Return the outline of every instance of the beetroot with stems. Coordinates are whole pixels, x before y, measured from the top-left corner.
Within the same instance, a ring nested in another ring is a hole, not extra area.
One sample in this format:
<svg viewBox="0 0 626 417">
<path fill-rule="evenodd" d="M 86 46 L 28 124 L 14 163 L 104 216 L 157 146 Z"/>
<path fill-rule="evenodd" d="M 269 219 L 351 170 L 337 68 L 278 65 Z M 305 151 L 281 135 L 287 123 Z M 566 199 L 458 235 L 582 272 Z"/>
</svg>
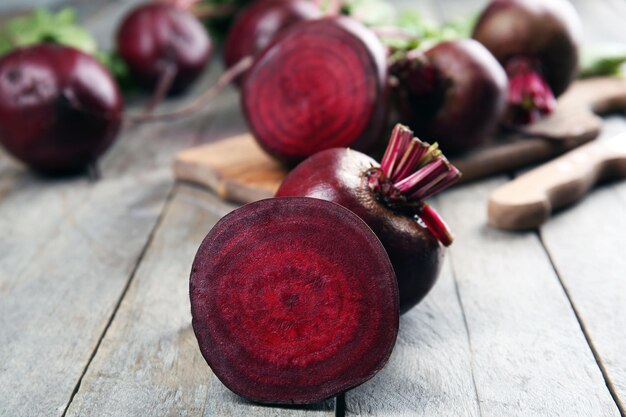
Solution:
<svg viewBox="0 0 626 417">
<path fill-rule="evenodd" d="M 490 53 L 480 44 L 474 40 L 444 41 L 426 51 L 414 50 L 393 62 L 390 71 L 398 83 L 394 91 L 395 103 L 401 122 L 408 125 L 416 131 L 417 135 L 439 143 L 447 152 L 456 153 L 468 150 L 481 143 L 496 126 L 505 108 L 507 79 L 503 69 Z"/>
<path fill-rule="evenodd" d="M 267 46 L 274 37 L 282 30 L 301 21 L 315 19 L 321 17 L 321 12 L 315 4 L 307 0 L 257 0 L 240 12 L 230 29 L 224 47 L 224 58 L 227 66 L 231 67 L 245 57 L 254 56 Z"/>
<path fill-rule="evenodd" d="M 398 281 L 401 313 L 407 311 L 421 300 L 433 286 L 439 272 L 443 256 L 443 247 L 452 244 L 452 236 L 444 222 L 432 208 L 422 201 L 441 191 L 457 181 L 460 176 L 459 171 L 446 160 L 436 145 L 429 145 L 413 137 L 413 132 L 399 124 L 393 131 L 387 150 L 380 165 L 370 157 L 354 150 L 339 148 L 323 151 L 307 159 L 290 172 L 276 193 L 276 197 L 295 196 L 305 196 L 332 201 L 349 209 L 364 220 L 378 236 L 388 253 L 395 270 Z"/>
<path fill-rule="evenodd" d="M 75 49 L 53 44 L 43 44 L 35 46 L 18 49 L 0 58 L 0 142 L 9 152 L 32 168 L 43 171 L 60 173 L 78 171 L 93 163 L 114 142 L 121 124 L 123 102 L 117 86 L 109 72 L 93 57 Z"/>
<path fill-rule="evenodd" d="M 481 14 L 473 32 L 473 38 L 484 44 L 505 67 L 509 78 L 509 109 L 506 120 L 510 124 L 524 124 L 532 122 L 553 111 L 556 104 L 555 100 L 568 86 L 576 76 L 578 60 L 578 48 L 581 37 L 581 25 L 574 7 L 566 0 L 496 0 L 491 2 Z"/>
<path fill-rule="evenodd" d="M 345 17 L 332 17 L 302 22 L 284 30 L 276 38 L 258 57 L 246 77 L 242 90 L 242 103 L 250 130 L 261 146 L 270 154 L 287 163 L 297 162 L 319 151 L 335 147 L 350 146 L 365 151 L 371 149 L 381 140 L 387 112 L 387 95 L 386 52 L 376 35 L 355 20 Z"/>
<path fill-rule="evenodd" d="M 203 241 L 194 260 L 190 282 L 190 292 L 193 327 L 202 353 L 215 374 L 232 391 L 248 399 L 262 403 L 299 404 L 314 403 L 336 395 L 368 380 L 384 366 L 395 343 L 399 322 L 397 286 L 393 269 L 381 243 L 362 220 L 345 208 L 326 201 L 308 198 L 274 198 L 251 203 L 234 211 L 220 220 Z"/>
<path fill-rule="evenodd" d="M 137 82 L 147 88 L 152 89 L 161 87 L 171 93 L 181 93 L 202 73 L 210 58 L 212 50 L 212 43 L 206 31 L 199 21 L 189 12 L 179 7 L 163 2 L 152 2 L 140 5 L 131 11 L 122 22 L 117 34 L 117 51 L 126 63 Z"/>
</svg>

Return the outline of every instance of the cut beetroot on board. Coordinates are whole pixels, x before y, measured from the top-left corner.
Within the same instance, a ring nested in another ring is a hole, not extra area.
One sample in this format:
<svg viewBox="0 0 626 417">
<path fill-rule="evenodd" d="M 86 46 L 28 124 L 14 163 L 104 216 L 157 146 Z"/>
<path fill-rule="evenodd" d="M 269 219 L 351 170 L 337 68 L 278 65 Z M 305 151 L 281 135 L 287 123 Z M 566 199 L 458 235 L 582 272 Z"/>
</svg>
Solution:
<svg viewBox="0 0 626 417">
<path fill-rule="evenodd" d="M 242 101 L 248 124 L 255 138 L 266 151 L 285 162 L 297 162 L 319 151 L 335 147 L 350 146 L 359 150 L 368 151 L 383 138 L 382 133 L 387 109 L 386 66 L 385 50 L 375 34 L 353 19 L 345 17 L 333 17 L 299 23 L 283 31 L 258 57 L 255 64 L 248 73 L 243 86 Z"/>
<path fill-rule="evenodd" d="M 203 241 L 194 260 L 190 282 L 190 292 L 193 327 L 202 353 L 215 374 L 232 391 L 248 399 L 262 403 L 293 404 L 314 403 L 339 394 L 368 380 L 384 366 L 395 343 L 399 322 L 397 283 L 393 269 L 383 246 L 366 224 L 349 210 L 331 202 L 303 197 L 264 199 L 239 208 L 220 220 Z"/>
</svg>

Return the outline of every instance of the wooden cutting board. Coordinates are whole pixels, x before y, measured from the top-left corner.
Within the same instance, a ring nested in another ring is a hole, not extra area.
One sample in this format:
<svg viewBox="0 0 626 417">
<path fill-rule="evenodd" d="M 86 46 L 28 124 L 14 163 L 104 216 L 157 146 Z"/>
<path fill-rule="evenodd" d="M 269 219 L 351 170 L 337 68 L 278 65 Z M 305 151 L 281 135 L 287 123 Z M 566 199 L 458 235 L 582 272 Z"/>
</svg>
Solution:
<svg viewBox="0 0 626 417">
<path fill-rule="evenodd" d="M 502 133 L 491 138 L 481 147 L 452 160 L 463 174 L 462 183 L 491 175 L 515 170 L 534 163 L 552 158 L 590 141 L 597 137 L 602 127 L 602 120 L 596 113 L 626 110 L 626 79 L 614 78 L 597 78 L 576 81 L 558 101 L 557 110 L 550 116 L 517 132 Z M 177 155 L 173 167 L 176 178 L 202 185 L 216 192 L 221 198 L 240 203 L 245 203 L 273 196 L 288 171 L 260 148 L 249 133 L 210 144 L 184 150 Z"/>
</svg>

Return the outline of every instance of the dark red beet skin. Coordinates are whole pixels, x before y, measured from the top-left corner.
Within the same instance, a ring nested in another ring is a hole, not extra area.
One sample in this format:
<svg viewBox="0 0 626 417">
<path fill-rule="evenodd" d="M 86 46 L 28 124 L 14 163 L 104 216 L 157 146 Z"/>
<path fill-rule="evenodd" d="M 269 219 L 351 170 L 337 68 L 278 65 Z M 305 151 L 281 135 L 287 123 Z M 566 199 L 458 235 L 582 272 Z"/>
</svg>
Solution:
<svg viewBox="0 0 626 417">
<path fill-rule="evenodd" d="M 0 58 L 0 142 L 13 155 L 33 168 L 42 171 L 63 173 L 77 171 L 93 163 L 115 140 L 121 124 L 123 103 L 118 87 L 107 70 L 91 56 L 75 49 L 53 44 L 43 44 L 16 50 Z"/>
<path fill-rule="evenodd" d="M 473 31 L 473 38 L 485 45 L 507 70 L 510 77 L 515 77 L 515 68 L 508 67 L 514 58 L 526 60 L 536 74 L 547 83 L 551 92 L 533 91 L 529 85 L 517 87 L 532 90 L 525 93 L 539 96 L 541 100 L 536 106 L 541 113 L 551 112 L 553 104 L 546 106 L 543 102 L 560 95 L 574 79 L 577 73 L 578 49 L 582 34 L 581 24 L 574 8 L 568 0 L 494 0 L 483 11 Z M 536 118 L 531 115 L 527 121 L 532 121 Z M 520 95 L 515 90 L 513 95 Z"/>
<path fill-rule="evenodd" d="M 230 29 L 224 47 L 224 57 L 228 68 L 247 56 L 254 56 L 267 46 L 277 33 L 290 26 L 301 21 L 315 19 L 321 17 L 321 10 L 310 1 L 306 0 L 257 0 L 240 12 Z"/>
<path fill-rule="evenodd" d="M 419 51 L 412 51 L 392 65 L 391 71 L 398 81 L 398 86 L 394 92 L 396 106 L 402 123 L 406 124 L 416 131 L 417 135 L 438 143 L 449 153 L 457 153 L 471 149 L 483 142 L 496 126 L 505 108 L 506 100 L 507 77 L 503 69 L 490 53 L 476 41 L 469 40 L 443 42 L 423 53 Z"/>
<path fill-rule="evenodd" d="M 210 58 L 213 47 L 206 31 L 197 19 L 187 11 L 167 3 L 155 1 L 138 6 L 127 15 L 120 26 L 117 35 L 117 50 L 126 63 L 137 82 L 149 89 L 155 89 L 165 71 L 176 71 L 169 93 L 181 93 L 202 73 Z"/>
<path fill-rule="evenodd" d="M 305 196 L 332 201 L 349 209 L 366 222 L 381 240 L 387 251 L 395 270 L 398 281 L 401 312 L 405 312 L 415 305 L 427 294 L 434 284 L 438 275 L 444 255 L 444 249 L 434 237 L 418 222 L 412 217 L 394 211 L 385 206 L 367 186 L 365 176 L 368 169 L 379 164 L 373 159 L 362 153 L 343 148 L 335 148 L 318 153 L 296 167 L 282 183 L 276 195 L 277 197 L 294 196 Z"/>
<path fill-rule="evenodd" d="M 267 152 L 281 160 L 290 163 L 297 162 L 319 151 L 335 147 L 349 146 L 365 151 L 372 148 L 382 137 L 387 111 L 386 66 L 385 50 L 375 34 L 354 20 L 346 17 L 333 17 L 299 23 L 283 31 L 259 56 L 245 79 L 242 91 L 242 105 L 251 131 L 259 143 Z"/>
<path fill-rule="evenodd" d="M 202 353 L 215 374 L 229 389 L 248 399 L 262 403 L 295 404 L 314 403 L 341 393 L 368 380 L 385 365 L 395 343 L 399 322 L 397 285 L 392 267 L 381 243 L 363 221 L 343 207 L 326 201 L 306 198 L 283 198 L 264 200 L 249 204 L 231 213 L 218 222 L 201 244 L 193 264 L 190 282 L 190 292 L 193 327 Z"/>
<path fill-rule="evenodd" d="M 433 228 L 416 219 L 428 220 L 420 209 L 421 203 L 411 197 L 412 190 L 403 194 L 389 183 L 384 183 L 384 190 L 380 192 L 372 187 L 376 180 L 377 171 L 381 165 L 367 155 L 343 147 L 323 151 L 307 159 L 292 170 L 282 183 L 276 194 L 277 197 L 294 196 L 304 196 L 322 199 L 337 203 L 349 209 L 366 222 L 379 238 L 387 251 L 395 270 L 398 282 L 400 299 L 400 311 L 405 312 L 418 303 L 434 285 L 440 269 L 445 249 L 438 242 L 436 230 L 446 228 L 432 223 Z M 447 186 L 458 178 L 459 173 L 445 162 L 436 170 L 430 171 L 430 167 L 413 175 L 414 169 L 404 169 L 404 174 L 393 175 L 394 180 L 421 176 L 423 184 L 436 177 L 443 182 L 430 188 L 433 194 Z M 396 152 L 395 164 L 397 168 L 402 157 L 401 145 L 394 147 L 395 139 L 400 128 L 396 127 L 390 145 Z M 406 144 L 413 138 L 412 132 L 406 129 L 402 133 L 406 133 Z M 444 238 L 445 244 L 451 244 L 451 238 Z M 443 179 L 439 176 L 451 174 L 449 179 Z M 386 193 L 390 194 L 392 198 L 387 198 Z M 392 202 L 395 197 L 398 201 Z"/>
</svg>

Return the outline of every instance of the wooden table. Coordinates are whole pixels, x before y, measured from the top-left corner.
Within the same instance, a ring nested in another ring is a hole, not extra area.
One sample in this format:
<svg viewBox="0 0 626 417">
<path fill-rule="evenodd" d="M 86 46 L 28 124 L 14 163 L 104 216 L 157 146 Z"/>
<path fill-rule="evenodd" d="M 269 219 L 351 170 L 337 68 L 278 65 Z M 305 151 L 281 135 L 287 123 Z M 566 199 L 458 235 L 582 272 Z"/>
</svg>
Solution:
<svg viewBox="0 0 626 417">
<path fill-rule="evenodd" d="M 4 154 L 0 154 L 0 416 L 357 416 L 623 416 L 626 407 L 626 181 L 603 186 L 581 204 L 560 213 L 541 229 L 524 233 L 501 232 L 486 226 L 486 199 L 490 192 L 510 178 L 503 176 L 452 189 L 434 201 L 457 235 L 437 285 L 424 302 L 402 317 L 398 343 L 386 368 L 370 381 L 336 399 L 310 407 L 276 408 L 252 404 L 231 393 L 216 379 L 201 356 L 190 325 L 188 282 L 191 261 L 201 240 L 219 218 L 234 208 L 206 191 L 173 181 L 170 165 L 175 151 L 245 130 L 235 89 L 231 89 L 201 114 L 182 122 L 145 125 L 126 131 L 102 161 L 102 179 L 93 183 L 86 178 L 48 179 L 37 177 Z M 626 3 L 621 0 L 575 2 L 584 20 L 587 41 L 625 40 Z M 93 2 L 85 0 L 77 3 L 84 22 L 106 45 L 119 18 L 131 4 L 123 1 Z M 447 19 L 477 9 L 484 1 L 422 1 L 405 2 L 433 19 Z M 607 120 L 606 134 L 626 129 L 626 119 L 615 115 Z M 215 61 L 210 74 L 197 84 L 193 95 L 212 83 L 220 71 Z"/>
</svg>

